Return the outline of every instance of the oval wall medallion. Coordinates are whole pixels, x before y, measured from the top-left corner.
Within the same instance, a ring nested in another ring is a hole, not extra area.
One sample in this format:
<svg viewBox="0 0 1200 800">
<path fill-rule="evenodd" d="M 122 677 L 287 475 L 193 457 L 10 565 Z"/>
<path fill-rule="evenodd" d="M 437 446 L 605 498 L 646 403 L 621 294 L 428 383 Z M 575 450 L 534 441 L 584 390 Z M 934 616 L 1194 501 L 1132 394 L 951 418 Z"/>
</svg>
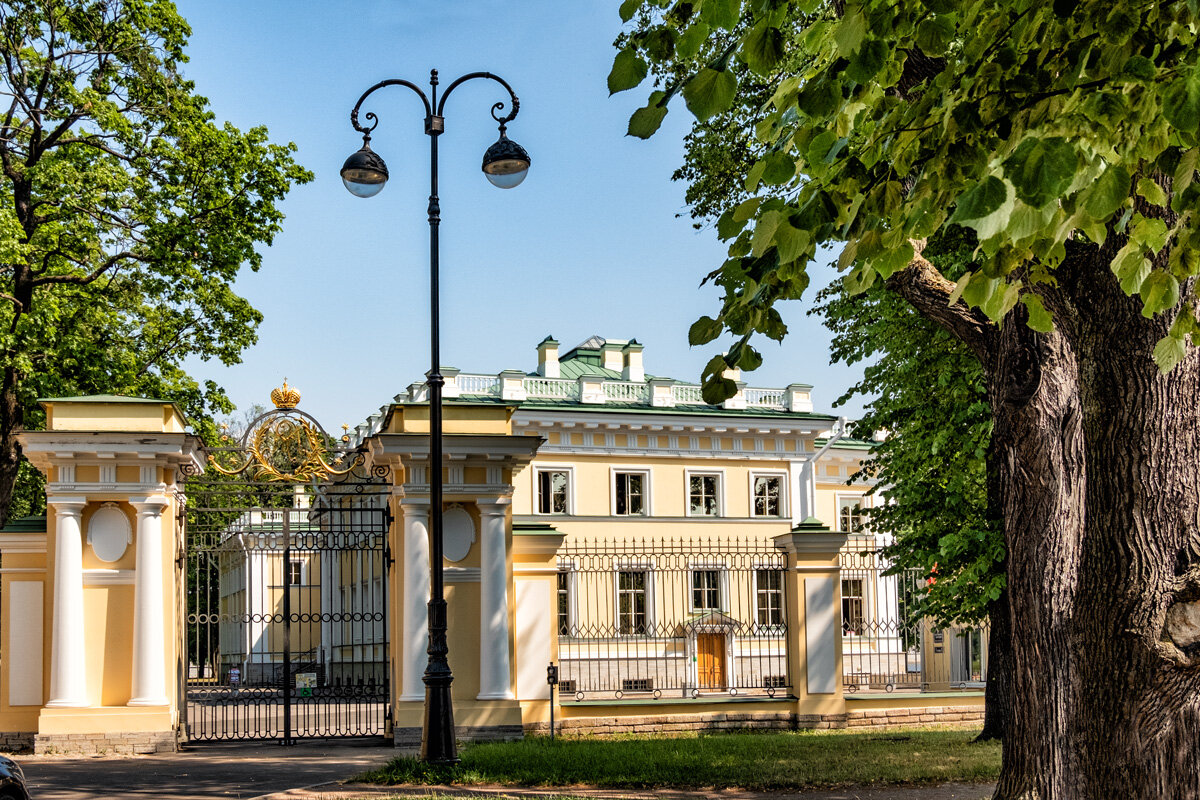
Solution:
<svg viewBox="0 0 1200 800">
<path fill-rule="evenodd" d="M 87 541 L 91 546 L 96 557 L 103 562 L 110 563 L 120 560 L 132 539 L 132 530 L 127 516 L 113 503 L 108 503 L 94 513 L 88 523 Z"/>
<path fill-rule="evenodd" d="M 457 562 L 463 560 L 467 555 L 476 537 L 475 524 L 469 513 L 463 507 L 455 506 L 445 511 L 443 518 L 443 555 L 448 561 Z"/>
</svg>

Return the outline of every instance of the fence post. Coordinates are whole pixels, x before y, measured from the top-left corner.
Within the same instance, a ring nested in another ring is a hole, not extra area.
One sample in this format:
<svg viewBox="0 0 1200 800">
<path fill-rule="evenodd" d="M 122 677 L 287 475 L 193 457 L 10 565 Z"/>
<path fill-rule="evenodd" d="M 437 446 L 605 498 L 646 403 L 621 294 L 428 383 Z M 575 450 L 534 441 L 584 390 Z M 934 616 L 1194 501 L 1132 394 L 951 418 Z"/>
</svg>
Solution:
<svg viewBox="0 0 1200 800">
<path fill-rule="evenodd" d="M 839 727 L 845 724 L 846 714 L 842 683 L 842 634 L 840 620 L 840 567 L 838 553 L 848 537 L 843 533 L 833 532 L 816 518 L 809 517 L 785 534 L 774 537 L 775 545 L 789 555 L 784 584 L 786 602 L 789 675 L 793 695 L 797 698 L 797 719 L 800 727 Z"/>
</svg>

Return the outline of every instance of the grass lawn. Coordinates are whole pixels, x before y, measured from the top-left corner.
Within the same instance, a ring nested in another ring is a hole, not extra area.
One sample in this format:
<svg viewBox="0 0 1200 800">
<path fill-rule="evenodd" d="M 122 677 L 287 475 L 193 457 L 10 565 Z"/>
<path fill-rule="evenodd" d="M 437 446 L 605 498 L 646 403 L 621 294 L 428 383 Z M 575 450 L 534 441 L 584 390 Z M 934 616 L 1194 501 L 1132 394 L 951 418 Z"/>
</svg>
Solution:
<svg viewBox="0 0 1200 800">
<path fill-rule="evenodd" d="M 998 742 L 972 743 L 976 730 L 913 729 L 882 731 L 818 731 L 738 733 L 669 737 L 632 736 L 552 740 L 537 736 L 514 742 L 475 744 L 461 751 L 461 764 L 453 768 L 435 768 L 411 758 L 400 758 L 356 780 L 379 784 L 489 784 L 539 786 L 587 785 L 608 788 L 739 788 L 759 790 L 818 788 L 876 784 L 925 784 L 952 781 L 993 781 L 998 775 L 1001 754 Z"/>
</svg>

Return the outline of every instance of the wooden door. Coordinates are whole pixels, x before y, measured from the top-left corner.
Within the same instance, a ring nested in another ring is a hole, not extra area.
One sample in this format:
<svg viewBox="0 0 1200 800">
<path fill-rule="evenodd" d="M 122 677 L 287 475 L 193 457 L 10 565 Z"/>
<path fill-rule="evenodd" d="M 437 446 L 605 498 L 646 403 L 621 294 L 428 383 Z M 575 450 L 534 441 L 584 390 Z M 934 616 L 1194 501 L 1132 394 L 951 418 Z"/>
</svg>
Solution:
<svg viewBox="0 0 1200 800">
<path fill-rule="evenodd" d="M 697 633 L 697 661 L 698 683 L 701 688 L 724 689 L 726 684 L 725 641 L 725 635 L 721 633 Z"/>
</svg>

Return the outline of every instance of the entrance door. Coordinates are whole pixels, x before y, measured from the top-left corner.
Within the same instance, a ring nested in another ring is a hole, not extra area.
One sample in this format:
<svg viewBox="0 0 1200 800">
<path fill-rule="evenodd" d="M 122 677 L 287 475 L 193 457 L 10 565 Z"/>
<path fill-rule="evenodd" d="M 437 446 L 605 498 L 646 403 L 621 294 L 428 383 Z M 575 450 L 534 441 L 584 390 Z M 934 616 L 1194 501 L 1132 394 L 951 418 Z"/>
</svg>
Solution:
<svg viewBox="0 0 1200 800">
<path fill-rule="evenodd" d="M 697 633 L 697 661 L 698 681 L 700 688 L 717 689 L 724 689 L 726 685 L 725 640 L 725 634 L 719 633 Z"/>
</svg>

